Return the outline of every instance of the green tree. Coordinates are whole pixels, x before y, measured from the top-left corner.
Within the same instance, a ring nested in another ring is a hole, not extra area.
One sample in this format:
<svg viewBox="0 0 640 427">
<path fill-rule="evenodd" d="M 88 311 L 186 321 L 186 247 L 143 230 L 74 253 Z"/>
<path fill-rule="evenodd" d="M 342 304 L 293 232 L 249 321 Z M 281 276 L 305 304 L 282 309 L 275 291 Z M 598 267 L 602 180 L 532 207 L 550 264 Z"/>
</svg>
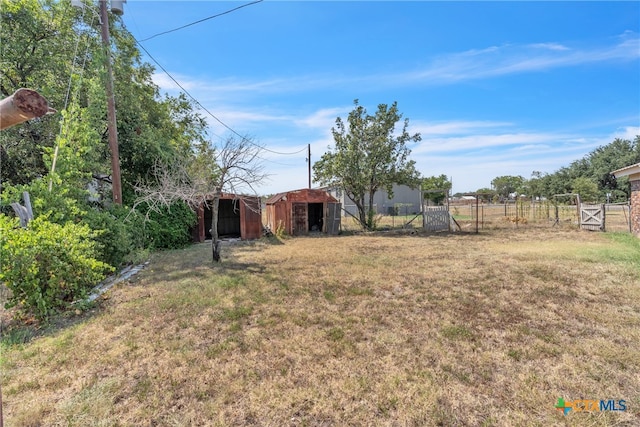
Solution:
<svg viewBox="0 0 640 427">
<path fill-rule="evenodd" d="M 380 104 L 375 114 L 371 115 L 355 100 L 355 107 L 349 114 L 346 125 L 339 116 L 336 120 L 336 125 L 332 130 L 335 146 L 323 155 L 320 160 L 313 165 L 314 179 L 322 185 L 336 186 L 342 189 L 349 198 L 354 201 L 358 211 L 358 221 L 366 229 L 374 229 L 373 201 L 375 193 L 381 189 L 385 189 L 391 198 L 393 184 L 404 184 L 414 187 L 419 186 L 419 174 L 415 167 L 415 162 L 409 159 L 410 149 L 406 146 L 410 142 L 417 142 L 422 139 L 419 133 L 411 135 L 407 132 L 409 121 L 405 119 L 399 134 L 395 135 L 396 124 L 403 118 L 398 110 L 396 101 L 391 106 Z M 364 201 L 368 194 L 368 202 Z"/>
<path fill-rule="evenodd" d="M 479 200 L 485 201 L 486 202 L 490 202 L 497 198 L 498 196 L 495 190 L 494 190 L 490 188 L 481 188 L 476 191 L 478 195 Z"/>
<path fill-rule="evenodd" d="M 523 188 L 525 194 L 529 196 L 533 200 L 535 200 L 544 197 L 545 191 L 543 178 L 544 174 L 539 171 L 533 171 L 530 179 L 525 181 Z"/>
<path fill-rule="evenodd" d="M 516 193 L 522 191 L 523 187 L 525 183 L 525 179 L 521 176 L 501 176 L 494 178 L 491 182 L 491 184 L 496 193 L 502 198 L 507 199 L 509 198 L 511 194 Z"/>
<path fill-rule="evenodd" d="M 597 185 L 598 196 L 593 199 L 604 200 L 607 192 L 612 195 L 612 201 L 624 201 L 631 195 L 627 177 L 616 180 L 611 174 L 611 171 L 640 162 L 640 136 L 636 136 L 633 141 L 621 139 L 617 139 L 606 145 L 597 148 L 582 158 L 572 162 L 569 166 L 563 167 L 551 174 L 544 175 L 539 178 L 544 196 L 551 197 L 555 194 L 569 193 L 574 191 L 574 181 L 578 178 L 586 178 Z M 585 188 L 581 187 L 585 181 L 578 181 L 578 187 Z M 590 185 L 586 189 L 590 193 Z"/>
<path fill-rule="evenodd" d="M 558 194 L 572 193 L 571 183 L 575 176 L 573 176 L 569 168 L 563 167 L 554 173 L 545 175 L 540 178 L 543 194 L 545 197 L 550 198 Z"/>
<path fill-rule="evenodd" d="M 0 0 L 0 36 L 2 51 L 0 58 L 0 92 L 6 97 L 22 86 L 37 89 L 62 116 L 58 114 L 30 121 L 2 132 L 0 136 L 0 179 L 5 184 L 27 184 L 36 178 L 45 176 L 51 169 L 55 148 L 65 144 L 70 147 L 77 143 L 67 134 L 82 121 L 82 127 L 91 131 L 79 160 L 83 160 L 82 171 L 108 182 L 110 163 L 106 128 L 105 61 L 97 18 L 90 8 L 80 9 L 72 7 L 70 3 L 53 0 Z M 152 81 L 154 68 L 144 63 L 134 38 L 121 24 L 121 18 L 111 14 L 109 21 L 111 36 L 111 57 L 115 78 L 115 93 L 124 202 L 131 203 L 135 196 L 133 190 L 136 182 L 148 178 L 156 162 L 170 163 L 178 156 L 188 155 L 191 145 L 205 138 L 206 123 L 184 96 L 160 98 L 158 88 Z M 56 168 L 64 166 L 56 161 Z"/>
<path fill-rule="evenodd" d="M 597 202 L 599 197 L 598 185 L 589 178 L 584 176 L 576 178 L 571 182 L 572 188 L 572 192 L 579 194 L 582 202 Z"/>
<path fill-rule="evenodd" d="M 69 1 L 45 0 L 0 0 L 0 48 L 0 92 L 5 97 L 21 87 L 34 88 L 60 113 L 29 121 L 5 130 L 0 135 L 0 180 L 2 184 L 2 199 L 9 202 L 19 201 L 22 191 L 29 191 L 36 216 L 47 216 L 49 221 L 63 226 L 70 222 L 90 225 L 95 232 L 90 235 L 98 244 L 100 257 L 114 265 L 127 261 L 126 247 L 141 250 L 149 241 L 145 236 L 142 220 L 133 225 L 127 212 L 114 216 L 110 203 L 109 177 L 111 169 L 107 135 L 105 80 L 105 58 L 97 17 L 89 7 L 82 9 L 72 7 Z M 162 98 L 152 78 L 155 69 L 143 61 L 135 40 L 122 24 L 120 17 L 111 14 L 109 20 L 111 36 L 110 56 L 114 71 L 124 208 L 135 200 L 134 186 L 153 177 L 154 165 L 161 163 L 170 164 L 193 155 L 192 147 L 206 138 L 206 122 L 184 95 Z M 145 210 L 140 217 L 150 217 L 157 222 L 175 222 L 166 227 L 148 223 L 147 230 L 154 229 L 157 235 L 186 223 L 187 215 L 154 217 Z M 98 186 L 97 194 L 105 196 L 96 201 L 95 180 L 106 184 Z M 160 237 L 154 240 L 169 241 Z"/>
<path fill-rule="evenodd" d="M 0 92 L 3 98 L 8 96 L 20 88 L 30 88 L 36 90 L 45 97 L 53 108 L 60 110 L 64 105 L 65 96 L 72 65 L 75 35 L 73 25 L 77 18 L 68 2 L 59 2 L 52 0 L 0 0 L 0 43 L 1 47 L 0 64 Z M 45 175 L 47 171 L 42 155 L 45 148 L 54 146 L 55 138 L 59 131 L 58 115 L 53 115 L 30 121 L 0 132 L 0 178 L 3 183 L 26 184 L 37 177 Z"/>
<path fill-rule="evenodd" d="M 441 204 L 445 200 L 448 195 L 452 185 L 448 178 L 445 174 L 440 174 L 442 175 L 423 178 L 421 182 L 421 188 L 423 192 L 423 196 L 424 200 L 429 200 L 435 204 Z"/>
<path fill-rule="evenodd" d="M 612 193 L 614 200 L 621 201 L 629 197 L 628 178 L 617 180 L 611 173 L 611 171 L 622 168 L 626 166 L 640 162 L 640 136 L 636 136 L 633 142 L 629 140 L 616 139 L 606 146 L 599 147 L 590 153 L 586 158 L 586 162 L 589 166 L 585 175 L 597 183 L 600 199 L 604 200 L 607 193 Z"/>
</svg>

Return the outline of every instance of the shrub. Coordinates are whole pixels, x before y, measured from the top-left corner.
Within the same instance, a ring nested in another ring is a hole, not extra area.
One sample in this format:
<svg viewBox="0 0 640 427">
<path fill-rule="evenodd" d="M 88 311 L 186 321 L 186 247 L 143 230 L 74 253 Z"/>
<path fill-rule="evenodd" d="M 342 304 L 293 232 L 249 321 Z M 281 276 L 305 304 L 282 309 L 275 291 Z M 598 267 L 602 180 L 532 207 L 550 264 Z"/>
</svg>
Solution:
<svg viewBox="0 0 640 427">
<path fill-rule="evenodd" d="M 13 202 L 17 202 L 22 203 L 22 195 L 24 191 L 28 192 L 30 196 L 34 216 L 38 216 L 45 215 L 49 221 L 54 223 L 63 224 L 69 221 L 78 222 L 85 213 L 85 204 L 80 202 L 88 193 L 83 190 L 56 185 L 55 191 L 48 191 L 48 180 L 40 178 L 33 181 L 28 185 L 14 186 L 3 184 L 1 199 L 4 205 Z M 60 181 L 56 181 L 58 185 Z"/>
<path fill-rule="evenodd" d="M 19 228 L 17 219 L 0 214 L 0 243 L 1 255 L 0 280 L 10 289 L 12 294 L 4 307 L 18 306 L 21 311 L 33 314 L 40 320 L 46 320 L 49 315 L 66 308 L 75 300 L 85 298 L 91 289 L 103 279 L 106 273 L 114 269 L 108 265 L 95 259 L 97 252 L 97 245 L 89 226 L 70 223 L 63 225 L 50 222 L 46 217 L 39 217 L 31 221 L 27 229 Z"/>
<path fill-rule="evenodd" d="M 192 242 L 191 230 L 197 219 L 196 215 L 184 202 L 177 202 L 168 207 L 161 208 L 159 212 L 151 211 L 149 214 L 149 221 L 145 224 L 146 246 L 150 248 L 165 249 L 173 249 L 183 247 Z"/>
<path fill-rule="evenodd" d="M 142 233 L 141 229 L 135 221 L 131 222 L 126 216 L 125 209 L 115 204 L 110 210 L 89 209 L 82 220 L 94 231 L 94 240 L 98 243 L 96 257 L 101 261 L 105 262 L 114 267 L 118 267 L 125 263 L 128 257 L 136 248 L 136 241 L 142 241 L 136 235 Z"/>
</svg>

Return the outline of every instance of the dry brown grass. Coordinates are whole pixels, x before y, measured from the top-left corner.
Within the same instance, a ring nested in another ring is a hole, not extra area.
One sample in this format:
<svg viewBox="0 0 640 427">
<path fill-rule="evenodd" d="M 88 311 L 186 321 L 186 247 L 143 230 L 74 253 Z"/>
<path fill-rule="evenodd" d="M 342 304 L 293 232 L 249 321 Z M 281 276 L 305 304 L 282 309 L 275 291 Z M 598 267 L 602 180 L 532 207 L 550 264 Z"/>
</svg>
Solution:
<svg viewBox="0 0 640 427">
<path fill-rule="evenodd" d="M 134 279 L 111 290 L 94 313 L 73 326 L 54 331 L 23 344 L 3 345 L 2 387 L 7 426 L 63 425 L 68 426 L 156 425 L 161 426 L 391 426 L 640 425 L 640 247 L 625 237 L 610 239 L 605 234 L 551 229 L 527 229 L 430 236 L 386 233 L 366 235 L 273 240 L 228 247 L 221 265 L 211 266 L 209 244 L 157 255 L 147 269 Z M 564 416 L 553 407 L 557 399 L 626 399 L 627 412 L 575 413 Z"/>
</svg>

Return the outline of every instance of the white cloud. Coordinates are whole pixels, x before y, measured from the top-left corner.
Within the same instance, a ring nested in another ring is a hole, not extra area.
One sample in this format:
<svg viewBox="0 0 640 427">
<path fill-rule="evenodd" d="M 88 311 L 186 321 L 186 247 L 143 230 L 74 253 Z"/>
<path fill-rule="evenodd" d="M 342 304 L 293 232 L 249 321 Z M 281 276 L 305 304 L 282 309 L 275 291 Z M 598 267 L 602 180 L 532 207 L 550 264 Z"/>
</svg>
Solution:
<svg viewBox="0 0 640 427">
<path fill-rule="evenodd" d="M 636 136 L 640 135 L 640 126 L 626 126 L 628 127 L 623 127 L 616 130 L 610 137 L 611 140 L 618 138 L 633 141 L 636 137 Z"/>
<path fill-rule="evenodd" d="M 177 80 L 213 114 L 240 134 L 256 135 L 271 150 L 281 152 L 304 151 L 293 156 L 285 156 L 264 152 L 266 170 L 272 174 L 271 181 L 260 188 L 264 193 L 307 187 L 306 144 L 311 143 L 312 161 L 316 162 L 333 142 L 330 130 L 338 116 L 343 117 L 353 109 L 352 105 L 341 106 L 341 100 L 329 105 L 338 106 L 314 109 L 310 106 L 299 107 L 291 99 L 291 93 L 301 93 L 306 99 L 311 91 L 339 90 L 355 83 L 386 88 L 398 86 L 441 85 L 519 73 L 543 71 L 555 68 L 609 61 L 618 63 L 640 58 L 640 39 L 636 32 L 627 32 L 605 46 L 592 47 L 576 46 L 555 42 L 496 46 L 442 55 L 420 70 L 393 74 L 372 74 L 361 76 L 328 76 L 306 75 L 259 80 L 230 78 L 215 79 L 174 74 Z M 596 136 L 584 129 L 556 131 L 544 131 L 522 128 L 510 121 L 462 119 L 438 122 L 410 120 L 410 133 L 420 132 L 423 140 L 412 147 L 412 158 L 425 175 L 445 174 L 454 178 L 454 191 L 470 191 L 489 186 L 492 179 L 499 175 L 521 175 L 528 178 L 533 169 L 551 173 L 616 138 L 633 139 L 640 134 L 637 117 L 628 117 L 608 123 L 588 124 L 587 129 L 600 128 L 617 129 L 609 134 Z M 175 94 L 181 89 L 168 77 L 159 73 L 152 77 L 162 90 Z M 216 135 L 229 134 L 227 129 L 204 113 Z M 273 101 L 275 96 L 289 98 L 290 106 Z M 620 126 L 629 123 L 637 126 Z"/>
<path fill-rule="evenodd" d="M 570 48 L 558 43 L 538 43 L 529 45 L 533 48 L 545 49 L 550 50 L 563 51 L 570 50 Z"/>
<path fill-rule="evenodd" d="M 337 117 L 346 115 L 353 107 L 335 107 L 333 108 L 323 108 L 303 117 L 296 119 L 295 123 L 299 126 L 321 129 L 325 129 L 330 130 L 335 125 L 335 121 Z"/>
<path fill-rule="evenodd" d="M 153 73 L 152 78 L 153 82 L 160 87 L 161 90 L 171 93 L 172 92 L 178 92 L 182 91 L 181 87 L 172 79 L 165 73 Z M 182 75 L 174 74 L 174 77 L 182 87 L 189 91 L 198 85 L 196 81 L 192 81 L 190 77 Z"/>
<path fill-rule="evenodd" d="M 476 151 L 480 149 L 490 149 L 507 146 L 534 145 L 546 144 L 557 141 L 558 135 L 553 134 L 520 132 L 520 133 L 473 134 L 464 136 L 441 137 L 435 138 L 424 138 L 418 147 L 412 151 L 416 153 L 450 153 L 466 151 Z"/>
<path fill-rule="evenodd" d="M 405 78 L 400 80 L 415 82 L 420 81 L 436 84 L 449 83 L 466 80 L 474 80 L 518 73 L 538 71 L 597 62 L 633 60 L 640 57 L 640 39 L 637 33 L 628 32 L 621 36 L 617 43 L 602 47 L 570 48 L 558 43 L 541 43 L 525 45 L 517 45 L 509 44 L 481 49 L 443 55 L 437 58 L 422 70 L 406 73 Z"/>
<path fill-rule="evenodd" d="M 513 131 L 515 125 L 507 122 L 473 121 L 454 120 L 435 124 L 420 123 L 420 132 L 431 131 L 431 136 L 423 134 L 423 141 L 413 148 L 411 157 L 423 175 L 430 176 L 444 174 L 453 178 L 454 192 L 467 192 L 490 186 L 491 180 L 500 175 L 520 175 L 528 179 L 533 171 L 552 173 L 576 160 L 580 159 L 599 146 L 606 145 L 616 138 L 632 139 L 640 132 L 640 128 L 631 126 L 621 127 L 611 135 L 584 137 L 584 133 L 548 132 L 537 132 L 526 130 Z"/>
<path fill-rule="evenodd" d="M 429 137 L 429 135 L 455 135 L 472 133 L 477 132 L 482 130 L 500 128 L 511 126 L 511 124 L 507 122 L 483 121 L 450 121 L 438 123 L 433 123 L 418 121 L 411 121 L 411 127 L 412 131 L 420 132 L 424 139 Z"/>
<path fill-rule="evenodd" d="M 254 99 L 265 94 L 302 93 L 314 90 L 352 86 L 356 84 L 385 86 L 405 86 L 418 84 L 437 85 L 502 76 L 511 74 L 533 72 L 599 62 L 636 60 L 640 57 L 640 38 L 638 34 L 629 31 L 616 38 L 616 43 L 603 46 L 579 47 L 571 47 L 555 42 L 538 43 L 517 45 L 508 44 L 441 55 L 434 59 L 422 69 L 392 74 L 375 74 L 351 76 L 339 75 L 307 75 L 285 76 L 264 80 L 230 78 L 214 79 L 207 77 L 192 77 L 172 73 L 178 82 L 189 91 L 197 95 L 201 102 L 217 101 L 231 98 L 242 99 Z M 152 78 L 165 91 L 176 91 L 180 89 L 165 73 L 156 73 Z"/>
</svg>

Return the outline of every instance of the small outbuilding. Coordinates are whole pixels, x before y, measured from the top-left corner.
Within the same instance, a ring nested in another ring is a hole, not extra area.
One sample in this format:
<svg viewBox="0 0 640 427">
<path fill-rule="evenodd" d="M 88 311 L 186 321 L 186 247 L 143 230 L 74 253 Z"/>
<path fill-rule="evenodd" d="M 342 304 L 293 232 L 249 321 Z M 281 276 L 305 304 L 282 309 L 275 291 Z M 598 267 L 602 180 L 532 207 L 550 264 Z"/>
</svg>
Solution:
<svg viewBox="0 0 640 427">
<path fill-rule="evenodd" d="M 223 193 L 220 198 L 219 202 L 218 221 L 218 236 L 221 238 L 239 238 L 243 240 L 259 239 L 262 234 L 262 225 L 261 202 L 260 197 L 233 194 L 229 193 Z M 212 204 L 213 202 L 212 198 L 208 198 L 199 207 L 196 211 L 198 218 L 197 224 L 193 231 L 193 237 L 195 241 L 202 242 L 206 239 L 211 239 Z"/>
<path fill-rule="evenodd" d="M 631 192 L 630 202 L 631 206 L 630 211 L 631 231 L 637 236 L 640 237 L 640 162 L 614 171 L 611 173 L 617 178 L 627 176 L 629 177 Z"/>
<path fill-rule="evenodd" d="M 295 236 L 307 235 L 311 232 L 325 233 L 334 235 L 339 233 L 341 220 L 341 205 L 338 200 L 325 191 L 318 189 L 301 189 L 277 194 L 269 198 L 266 202 L 267 225 L 273 233 L 282 228 L 287 234 Z"/>
</svg>

